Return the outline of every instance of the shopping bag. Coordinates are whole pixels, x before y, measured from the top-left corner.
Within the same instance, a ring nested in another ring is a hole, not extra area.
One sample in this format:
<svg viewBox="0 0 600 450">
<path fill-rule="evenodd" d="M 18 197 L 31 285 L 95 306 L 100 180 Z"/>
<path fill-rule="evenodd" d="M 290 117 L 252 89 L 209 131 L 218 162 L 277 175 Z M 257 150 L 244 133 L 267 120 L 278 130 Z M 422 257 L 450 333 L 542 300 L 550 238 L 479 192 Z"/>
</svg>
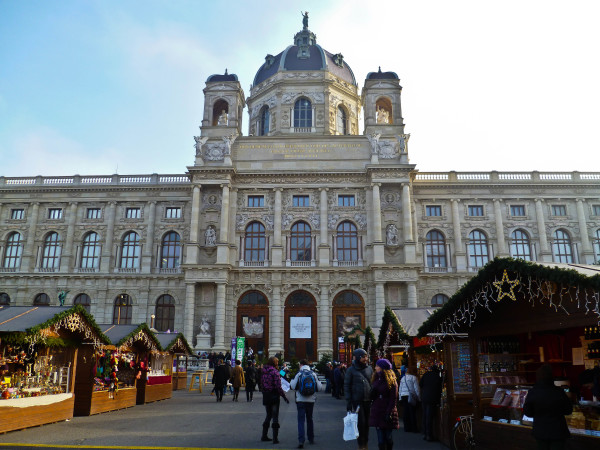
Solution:
<svg viewBox="0 0 600 450">
<path fill-rule="evenodd" d="M 358 423 L 358 414 L 356 413 L 348 412 L 344 419 L 343 418 L 344 426 L 343 439 L 346 441 L 357 439 L 359 435 L 357 423 Z"/>
<path fill-rule="evenodd" d="M 284 392 L 288 392 L 290 389 L 290 383 L 286 380 L 283 378 L 281 378 L 281 385 L 282 389 Z"/>
</svg>

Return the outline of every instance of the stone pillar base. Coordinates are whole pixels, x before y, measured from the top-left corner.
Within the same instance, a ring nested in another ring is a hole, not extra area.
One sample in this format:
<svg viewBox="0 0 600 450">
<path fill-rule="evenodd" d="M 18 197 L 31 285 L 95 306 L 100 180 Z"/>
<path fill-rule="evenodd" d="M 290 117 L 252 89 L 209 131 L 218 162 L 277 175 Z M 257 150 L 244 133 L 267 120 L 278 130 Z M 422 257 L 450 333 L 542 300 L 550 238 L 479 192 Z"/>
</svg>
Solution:
<svg viewBox="0 0 600 450">
<path fill-rule="evenodd" d="M 196 336 L 196 345 L 194 349 L 197 351 L 210 351 L 211 349 L 211 336 L 209 335 L 199 334 L 197 335 Z"/>
</svg>

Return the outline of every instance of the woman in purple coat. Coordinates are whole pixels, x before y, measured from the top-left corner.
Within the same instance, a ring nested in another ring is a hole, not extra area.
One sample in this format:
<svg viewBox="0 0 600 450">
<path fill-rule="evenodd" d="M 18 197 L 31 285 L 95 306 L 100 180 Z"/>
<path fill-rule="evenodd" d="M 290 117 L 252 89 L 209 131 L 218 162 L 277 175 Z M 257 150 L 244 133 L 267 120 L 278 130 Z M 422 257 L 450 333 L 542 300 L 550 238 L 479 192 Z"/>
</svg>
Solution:
<svg viewBox="0 0 600 450">
<path fill-rule="evenodd" d="M 398 387 L 396 377 L 392 369 L 392 365 L 388 359 L 381 359 L 377 361 L 372 381 L 371 396 L 372 403 L 370 413 L 369 425 L 376 428 L 378 440 L 378 445 L 380 450 L 391 450 L 393 446 L 392 431 L 399 428 L 399 422 L 396 401 L 398 394 Z"/>
</svg>

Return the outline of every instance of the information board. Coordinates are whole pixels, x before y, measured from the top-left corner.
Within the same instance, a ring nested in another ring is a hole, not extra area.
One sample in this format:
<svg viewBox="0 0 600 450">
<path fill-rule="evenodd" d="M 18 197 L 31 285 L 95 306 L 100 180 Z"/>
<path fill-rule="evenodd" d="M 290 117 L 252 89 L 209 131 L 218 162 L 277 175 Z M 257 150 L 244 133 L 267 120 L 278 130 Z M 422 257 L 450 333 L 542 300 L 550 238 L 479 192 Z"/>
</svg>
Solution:
<svg viewBox="0 0 600 450">
<path fill-rule="evenodd" d="M 311 330 L 311 321 L 312 317 L 290 317 L 290 339 L 311 339 L 312 335 Z"/>
<path fill-rule="evenodd" d="M 456 342 L 451 344 L 452 370 L 452 375 L 454 394 L 463 394 L 472 393 L 472 380 L 471 357 L 469 343 Z"/>
</svg>

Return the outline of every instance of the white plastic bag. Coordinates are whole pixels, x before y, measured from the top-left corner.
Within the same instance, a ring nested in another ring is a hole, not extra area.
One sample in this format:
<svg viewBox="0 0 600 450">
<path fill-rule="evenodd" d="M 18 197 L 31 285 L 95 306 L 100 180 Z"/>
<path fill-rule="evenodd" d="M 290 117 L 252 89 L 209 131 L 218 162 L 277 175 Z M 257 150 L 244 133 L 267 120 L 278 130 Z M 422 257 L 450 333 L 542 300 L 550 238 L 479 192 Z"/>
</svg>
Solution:
<svg viewBox="0 0 600 450">
<path fill-rule="evenodd" d="M 343 418 L 344 426 L 343 438 L 345 441 L 354 440 L 359 436 L 358 427 L 358 414 L 356 413 L 348 412 L 344 419 Z"/>
<path fill-rule="evenodd" d="M 283 378 L 281 378 L 281 386 L 284 392 L 288 392 L 290 389 L 290 383 L 286 380 Z"/>
</svg>

